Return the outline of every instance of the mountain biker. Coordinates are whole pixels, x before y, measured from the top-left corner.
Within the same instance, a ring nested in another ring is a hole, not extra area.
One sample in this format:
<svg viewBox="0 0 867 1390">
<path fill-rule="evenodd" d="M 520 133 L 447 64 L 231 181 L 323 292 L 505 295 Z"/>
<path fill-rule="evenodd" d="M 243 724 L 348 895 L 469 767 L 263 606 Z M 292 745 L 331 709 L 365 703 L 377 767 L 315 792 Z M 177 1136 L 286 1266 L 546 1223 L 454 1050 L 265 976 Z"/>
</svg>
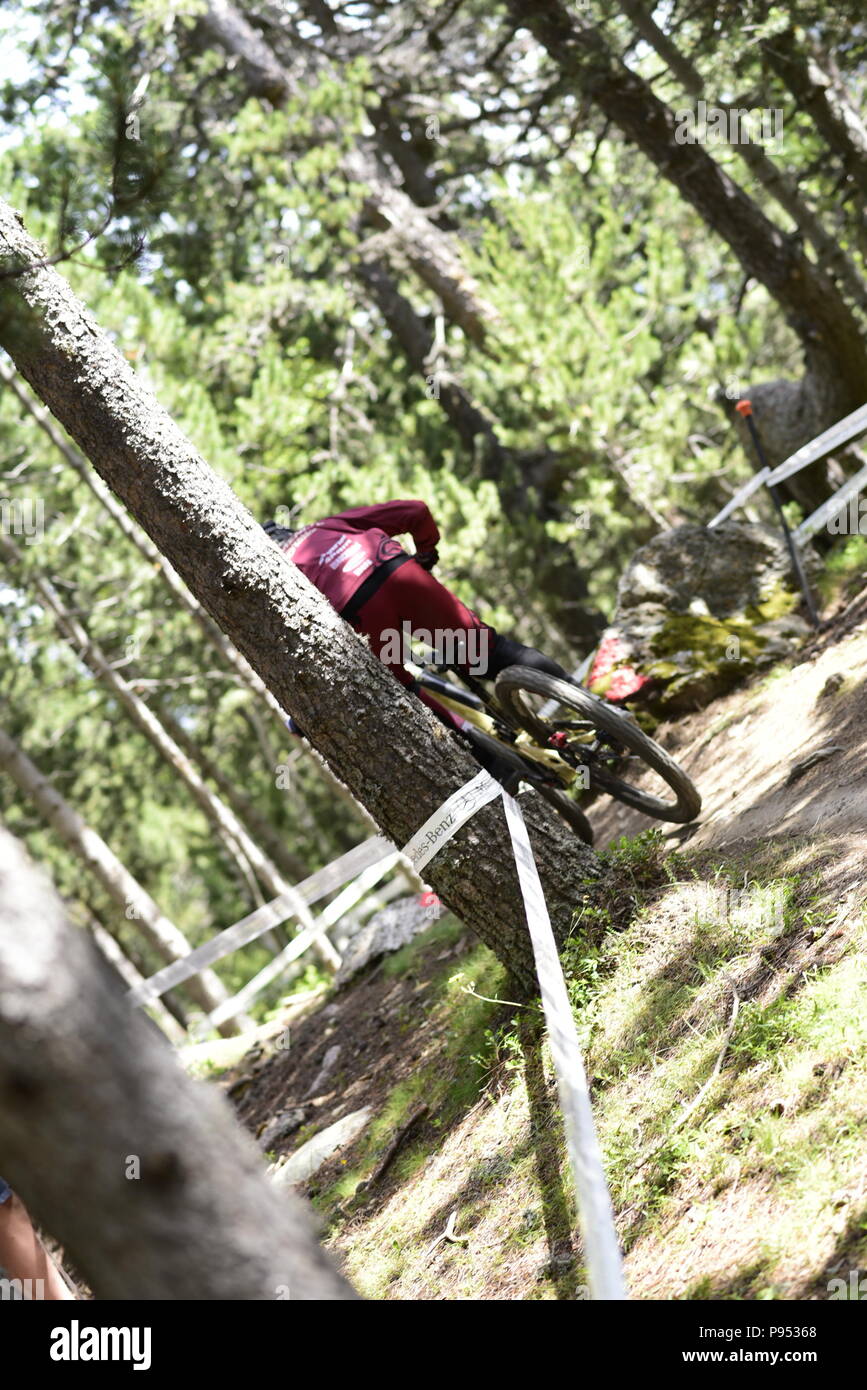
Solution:
<svg viewBox="0 0 867 1390">
<path fill-rule="evenodd" d="M 529 666 L 567 680 L 569 674 L 553 660 L 487 625 L 430 572 L 438 559 L 440 533 L 427 504 L 421 500 L 393 500 L 381 504 L 348 509 L 293 531 L 271 520 L 263 524 L 267 533 L 353 627 L 369 638 L 371 648 L 403 686 L 412 691 L 446 723 L 464 734 L 464 721 L 446 709 L 427 691 L 419 688 L 408 670 L 388 651 L 388 638 L 406 628 L 464 634 L 463 653 L 480 644 L 486 660 L 471 667 L 466 660 L 451 663 L 458 672 L 491 679 L 509 665 Z M 409 533 L 415 545 L 415 554 L 408 554 L 393 537 Z"/>
</svg>

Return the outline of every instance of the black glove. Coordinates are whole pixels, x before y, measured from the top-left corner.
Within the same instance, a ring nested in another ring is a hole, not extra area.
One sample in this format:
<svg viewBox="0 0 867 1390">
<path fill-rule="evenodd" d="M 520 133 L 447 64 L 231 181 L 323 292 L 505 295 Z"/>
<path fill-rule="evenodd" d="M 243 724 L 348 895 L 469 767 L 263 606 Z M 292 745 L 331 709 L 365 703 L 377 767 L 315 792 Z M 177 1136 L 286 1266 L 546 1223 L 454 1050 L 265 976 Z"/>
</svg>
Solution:
<svg viewBox="0 0 867 1390">
<path fill-rule="evenodd" d="M 437 548 L 431 550 L 418 553 L 414 557 L 421 567 L 428 571 L 432 571 L 439 558 Z"/>
</svg>

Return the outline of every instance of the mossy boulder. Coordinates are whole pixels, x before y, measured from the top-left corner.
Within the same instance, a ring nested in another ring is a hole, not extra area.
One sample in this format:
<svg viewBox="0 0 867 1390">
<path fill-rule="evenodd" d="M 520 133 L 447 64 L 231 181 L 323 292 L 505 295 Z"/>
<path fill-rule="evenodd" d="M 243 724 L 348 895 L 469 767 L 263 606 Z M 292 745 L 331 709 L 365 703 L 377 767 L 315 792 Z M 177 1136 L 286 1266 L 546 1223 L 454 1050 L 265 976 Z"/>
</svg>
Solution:
<svg viewBox="0 0 867 1390">
<path fill-rule="evenodd" d="M 810 629 L 796 613 L 801 599 L 783 536 L 768 526 L 729 522 L 713 530 L 688 524 L 661 534 L 637 552 L 619 583 L 617 607 L 612 625 L 603 636 L 588 681 L 591 690 L 615 700 L 635 695 L 655 714 L 676 714 L 703 706 L 755 670 L 774 663 L 796 649 Z M 804 556 L 809 570 L 816 564 L 810 556 Z"/>
</svg>

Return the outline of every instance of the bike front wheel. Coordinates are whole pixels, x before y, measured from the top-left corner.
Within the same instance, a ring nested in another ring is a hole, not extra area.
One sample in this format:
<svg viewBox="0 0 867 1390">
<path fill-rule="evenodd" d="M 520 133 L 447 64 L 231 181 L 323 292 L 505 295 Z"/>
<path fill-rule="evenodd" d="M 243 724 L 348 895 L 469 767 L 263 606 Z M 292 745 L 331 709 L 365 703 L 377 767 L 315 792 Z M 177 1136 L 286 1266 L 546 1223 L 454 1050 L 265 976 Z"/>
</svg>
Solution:
<svg viewBox="0 0 867 1390">
<path fill-rule="evenodd" d="M 695 820 L 701 809 L 701 797 L 692 781 L 679 765 L 639 727 L 632 717 L 577 685 L 529 667 L 511 666 L 498 673 L 495 685 L 496 695 L 508 718 L 527 731 L 540 747 L 563 746 L 574 754 L 588 757 L 590 786 L 596 787 L 646 815 L 680 824 Z M 661 779 L 675 796 L 672 801 L 635 786 L 614 772 L 605 759 L 617 764 L 624 752 L 638 759 Z M 543 717 L 531 702 L 533 697 L 556 702 L 559 707 L 554 717 Z M 590 748 L 580 742 L 587 729 L 596 732 L 598 746 Z M 578 715 L 577 722 L 561 714 L 562 709 Z"/>
</svg>

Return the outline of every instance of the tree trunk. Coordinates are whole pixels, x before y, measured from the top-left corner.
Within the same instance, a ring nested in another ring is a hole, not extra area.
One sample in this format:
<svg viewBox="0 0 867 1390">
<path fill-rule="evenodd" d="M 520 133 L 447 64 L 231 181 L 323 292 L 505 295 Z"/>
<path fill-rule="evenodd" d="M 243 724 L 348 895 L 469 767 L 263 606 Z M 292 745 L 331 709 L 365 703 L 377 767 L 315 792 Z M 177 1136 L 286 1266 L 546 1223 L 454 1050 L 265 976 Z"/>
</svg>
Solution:
<svg viewBox="0 0 867 1390">
<path fill-rule="evenodd" d="M 841 92 L 835 89 L 833 78 L 822 70 L 815 58 L 802 48 L 799 38 L 802 33 L 794 25 L 780 33 L 775 33 L 762 41 L 762 51 L 770 66 L 784 82 L 796 100 L 799 109 L 807 114 L 830 149 L 841 158 L 844 168 L 863 196 L 867 195 L 867 130 L 861 117 Z"/>
<path fill-rule="evenodd" d="M 58 450 L 82 478 L 125 536 L 159 575 L 172 597 L 194 620 L 214 651 L 234 670 L 242 684 L 248 688 L 279 724 L 282 734 L 286 731 L 285 715 L 279 704 L 259 676 L 209 616 L 158 549 L 118 502 L 102 480 L 65 438 L 48 412 L 36 404 L 29 392 L 23 388 L 13 372 L 0 363 L 0 378 L 10 389 Z M 317 771 L 347 802 L 367 830 L 372 823 L 369 814 L 318 759 L 311 757 Z M 267 836 L 257 830 L 278 865 L 289 875 L 303 877 L 307 870 L 305 864 L 284 850 L 280 856 L 274 850 L 275 833 L 269 825 Z M 250 817 L 250 825 L 266 825 Z"/>
<path fill-rule="evenodd" d="M 429 215 L 415 204 L 407 194 L 390 184 L 373 153 L 360 147 L 344 157 L 344 169 L 352 181 L 362 184 L 365 189 L 363 216 L 369 225 L 387 233 L 399 245 L 409 264 L 422 282 L 441 302 L 446 318 L 459 327 L 476 346 L 484 346 L 490 329 L 497 325 L 498 317 L 493 307 L 483 300 L 476 282 L 462 266 L 448 234 L 439 229 Z"/>
<path fill-rule="evenodd" d="M 69 928 L 58 896 L 8 833 L 0 829 L 0 1143 L 4 1173 L 42 1225 L 63 1243 L 99 1300 L 329 1300 L 355 1297 L 316 1243 L 299 1202 L 272 1189 L 264 1174 L 262 1159 L 216 1090 L 190 1080 L 148 1022 L 127 1003 L 86 934 Z"/>
<path fill-rule="evenodd" d="M 294 879 L 302 879 L 307 875 L 308 867 L 304 860 L 290 850 L 282 837 L 254 803 L 188 733 L 178 721 L 165 702 L 160 702 L 160 719 L 170 736 L 194 763 L 202 776 L 212 782 L 237 819 L 257 842 L 266 849 L 268 855 L 280 872 Z"/>
<path fill-rule="evenodd" d="M 98 834 L 87 825 L 8 735 L 0 728 L 0 769 L 8 774 L 70 850 L 94 875 L 121 911 L 136 923 L 164 962 L 171 963 L 190 954 L 190 945 L 179 928 L 162 914 L 157 904 L 133 877 Z M 188 994 L 209 1014 L 229 996 L 214 971 L 204 970 L 187 983 Z M 231 1019 L 219 1030 L 227 1036 L 237 1034 L 246 1020 Z"/>
<path fill-rule="evenodd" d="M 544 449 L 536 451 L 505 450 L 490 419 L 452 376 L 436 377 L 429 362 L 434 336 L 397 287 L 394 277 L 384 260 L 366 257 L 355 267 L 356 277 L 368 288 L 413 371 L 424 377 L 468 453 L 479 458 L 482 476 L 496 482 L 505 515 L 531 507 L 547 519 L 562 520 L 559 500 L 565 481 L 575 473 L 575 457 Z M 361 144 L 343 157 L 345 175 L 365 189 L 363 220 L 383 230 L 395 242 L 420 279 L 440 299 L 446 316 L 478 346 L 486 344 L 488 331 L 496 322 L 496 312 L 482 299 L 477 285 L 463 267 L 451 238 L 410 196 L 390 183 L 374 150 Z M 201 23 L 224 49 L 240 58 L 251 93 L 279 106 L 293 91 L 290 76 L 266 41 L 228 0 L 212 4 Z M 575 601 L 585 596 L 588 589 L 568 547 L 547 540 L 543 552 L 534 558 L 539 590 L 559 600 L 564 584 L 569 593 L 569 607 L 560 611 L 564 635 L 587 651 L 595 645 L 606 625 L 605 616 Z"/>
<path fill-rule="evenodd" d="M 354 273 L 368 291 L 412 370 L 435 383 L 436 398 L 468 453 L 477 459 L 479 475 L 495 483 L 504 515 L 523 515 L 529 509 L 547 520 L 562 520 L 559 498 L 566 478 L 575 472 L 575 459 L 549 451 L 521 451 L 504 448 L 489 417 L 454 377 L 430 378 L 429 360 L 434 336 L 409 302 L 402 296 L 392 275 L 381 261 L 359 260 Z M 542 550 L 532 558 L 539 594 L 555 602 L 558 626 L 565 637 L 588 651 L 594 647 L 606 625 L 605 616 L 578 601 L 587 595 L 587 584 L 576 565 L 570 548 L 546 538 Z"/>
<path fill-rule="evenodd" d="M 395 843 L 402 846 L 447 797 L 478 773 L 472 755 L 370 653 L 319 592 L 274 546 L 227 486 L 208 467 L 52 267 L 34 265 L 45 258 L 13 209 L 0 201 L 0 341 L 20 370 L 193 591 L 341 778 Z M 526 989 L 533 989 L 535 974 L 502 805 L 485 806 L 434 858 L 426 874 L 442 900 L 499 955 Z M 526 815 L 555 931 L 565 936 L 590 879 L 599 875 L 598 860 L 536 797 L 528 799 Z"/>
<path fill-rule="evenodd" d="M 372 225 L 385 229 L 393 236 L 422 282 L 441 299 L 446 314 L 477 344 L 484 343 L 487 331 L 496 320 L 495 310 L 481 298 L 477 285 L 464 269 L 449 238 L 406 193 L 390 185 L 373 151 L 362 143 L 344 156 L 343 165 L 347 178 L 365 187 L 365 212 Z M 279 107 L 293 94 L 291 78 L 267 42 L 229 0 L 212 0 L 199 23 L 226 52 L 240 59 L 250 92 Z"/>
<path fill-rule="evenodd" d="M 766 190 L 788 214 L 815 249 L 820 266 L 838 278 L 843 288 L 861 310 L 867 310 L 867 285 L 835 236 L 826 230 L 819 216 L 804 199 L 797 185 L 765 152 L 760 144 L 742 140 L 731 145 Z M 700 98 L 708 86 L 700 72 L 658 25 L 643 0 L 623 0 L 621 7 L 643 39 L 653 47 L 686 92 Z M 737 109 L 717 98 L 714 104 L 725 112 Z"/>
<path fill-rule="evenodd" d="M 191 761 L 168 734 L 156 716 L 112 666 L 100 648 L 92 642 L 84 628 L 68 611 L 51 583 L 37 576 L 28 576 L 29 580 L 43 602 L 53 614 L 61 631 L 72 643 L 101 684 L 116 698 L 140 732 L 148 739 L 185 785 L 230 854 L 236 858 L 240 855 L 242 876 L 246 878 L 244 859 L 275 898 L 288 894 L 293 902 L 295 915 L 302 928 L 312 927 L 313 920 L 305 903 L 264 854 L 229 808 L 212 793 Z M 340 957 L 328 940 L 322 937 L 313 948 L 323 963 L 334 971 L 339 967 Z M 20 566 L 21 557 L 16 546 L 0 534 L 0 552 L 11 564 Z"/>
</svg>

